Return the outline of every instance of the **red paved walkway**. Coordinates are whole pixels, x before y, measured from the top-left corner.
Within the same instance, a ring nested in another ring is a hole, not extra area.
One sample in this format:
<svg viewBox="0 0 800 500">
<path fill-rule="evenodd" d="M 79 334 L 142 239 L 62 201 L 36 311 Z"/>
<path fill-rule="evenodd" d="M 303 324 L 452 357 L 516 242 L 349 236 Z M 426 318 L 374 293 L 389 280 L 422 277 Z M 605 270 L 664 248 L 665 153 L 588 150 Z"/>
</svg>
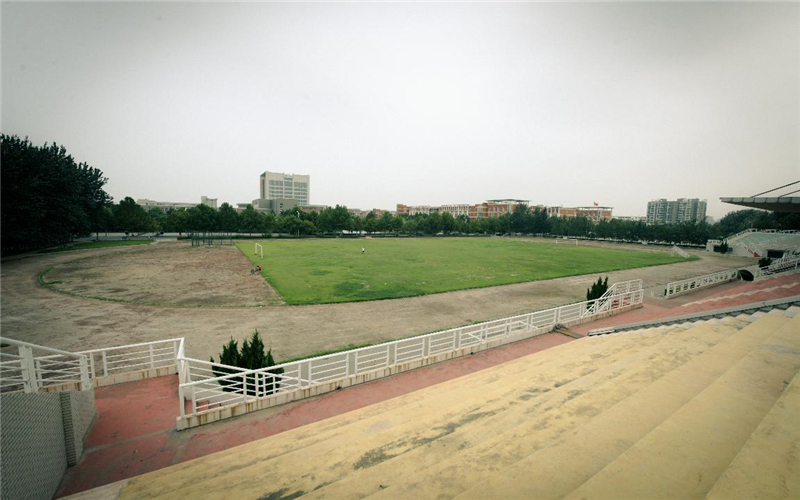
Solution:
<svg viewBox="0 0 800 500">
<path fill-rule="evenodd" d="M 172 376 L 101 388 L 95 391 L 98 415 L 86 438 L 83 458 L 77 466 L 68 469 L 56 497 L 63 496 L 131 477 L 242 444 L 363 407 L 558 345 L 573 340 L 561 334 L 548 334 L 469 356 L 434 365 L 314 398 L 179 432 L 174 429 L 178 413 L 177 376 Z M 573 332 L 585 335 L 591 329 L 781 298 L 800 294 L 800 273 L 762 281 L 749 283 L 735 282 L 669 300 L 648 298 L 644 308 L 572 328 Z"/>
</svg>

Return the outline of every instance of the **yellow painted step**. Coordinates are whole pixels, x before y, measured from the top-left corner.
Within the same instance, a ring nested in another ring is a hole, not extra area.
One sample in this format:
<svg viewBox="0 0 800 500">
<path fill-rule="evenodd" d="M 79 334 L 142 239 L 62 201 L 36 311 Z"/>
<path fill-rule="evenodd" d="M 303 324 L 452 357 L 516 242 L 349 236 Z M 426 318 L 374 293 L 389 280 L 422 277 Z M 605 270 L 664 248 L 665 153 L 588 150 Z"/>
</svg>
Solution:
<svg viewBox="0 0 800 500">
<path fill-rule="evenodd" d="M 613 364 L 591 372 L 537 398 L 534 405 L 505 401 L 508 408 L 473 426 L 465 426 L 458 431 L 385 462 L 350 475 L 312 494 L 309 498 L 357 498 L 373 493 L 389 483 L 393 487 L 380 489 L 381 496 L 400 498 L 418 494 L 424 497 L 453 495 L 472 485 L 478 484 L 476 474 L 508 466 L 537 449 L 559 440 L 571 429 L 590 421 L 595 415 L 615 405 L 714 345 L 716 340 L 726 338 L 736 331 L 732 326 L 697 326 L 694 334 L 681 330 L 663 335 L 663 343 L 627 357 Z M 567 375 L 552 371 L 537 375 L 553 381 L 563 379 Z M 396 469 L 409 479 L 401 484 L 392 481 Z"/>
<path fill-rule="evenodd" d="M 800 409 L 800 376 L 796 374 L 794 378 L 725 472 L 706 496 L 706 500 L 748 500 L 758 498 L 781 499 L 800 499 Z"/>
<path fill-rule="evenodd" d="M 134 479 L 122 493 L 122 498 L 146 498 L 152 495 L 188 494 L 212 497 L 227 490 L 229 483 L 238 484 L 237 497 L 264 496 L 263 483 L 249 484 L 247 477 L 270 477 L 269 483 L 276 491 L 284 489 L 289 492 L 304 491 L 341 476 L 328 469 L 336 469 L 339 462 L 346 462 L 346 469 L 351 470 L 359 461 L 366 465 L 371 458 L 380 459 L 380 450 L 369 456 L 370 447 L 365 447 L 354 453 L 343 452 L 343 448 L 349 449 L 373 436 L 380 437 L 386 433 L 385 422 L 366 419 L 355 432 L 335 434 L 323 441 L 299 448 L 294 438 L 299 436 L 303 440 L 309 433 L 307 425 L 301 433 L 292 431 L 233 449 Z M 441 413 L 439 397 L 428 398 L 428 407 L 422 407 L 421 411 L 408 411 L 398 407 L 397 419 L 435 435 L 442 432 L 432 428 L 447 422 L 439 416 L 425 424 L 426 412 Z M 597 355 L 594 363 L 600 363 L 614 358 L 596 347 L 602 344 L 587 340 L 570 343 L 577 346 L 579 351 L 587 349 L 579 342 L 585 342 L 591 356 Z M 463 394 L 481 400 L 487 397 L 473 390 L 467 385 Z M 470 422 L 480 418 L 480 411 L 461 416 Z M 410 431 L 394 424 L 387 430 L 399 430 L 399 437 Z M 574 362 L 567 354 L 561 364 L 555 363 L 556 369 Z M 645 341 L 633 339 L 629 348 L 634 349 Z M 553 363 L 541 363 L 540 359 L 534 363 L 528 363 L 532 368 L 538 364 L 546 366 Z M 552 349 L 529 357 L 536 358 L 551 353 Z M 261 471 L 253 471 L 252 467 L 263 468 L 268 472 L 267 476 Z M 529 380 L 520 376 L 519 381 L 529 384 Z M 422 440 L 431 438 L 423 435 L 416 438 Z M 613 345 L 609 351 L 619 350 Z M 275 449 L 284 450 L 276 454 Z"/>
<path fill-rule="evenodd" d="M 669 498 L 704 498 L 772 407 L 783 390 L 785 381 L 793 378 L 800 368 L 800 335 L 800 316 L 782 327 L 765 342 L 757 346 L 743 359 L 708 387 L 601 471 L 566 497 L 570 499 Z M 757 323 L 777 316 L 764 316 Z"/>
<path fill-rule="evenodd" d="M 571 433 L 552 446 L 544 448 L 518 462 L 500 474 L 481 476 L 484 481 L 478 486 L 464 493 L 463 498 L 478 497 L 489 494 L 499 494 L 506 498 L 562 498 L 598 472 L 712 383 L 743 358 L 756 346 L 768 339 L 776 329 L 782 327 L 788 320 L 771 318 L 762 323 L 749 325 L 703 355 L 695 358 L 609 410 L 599 415 L 587 424 Z"/>
<path fill-rule="evenodd" d="M 701 350 L 689 354 L 698 347 L 691 345 L 694 341 L 701 345 L 709 340 L 709 332 L 716 328 L 729 328 L 724 325 L 704 325 L 686 332 L 682 338 L 672 335 L 668 335 L 676 344 L 663 346 L 646 359 L 642 359 L 625 369 L 624 376 L 612 381 L 610 385 L 593 387 L 586 393 L 573 400 L 545 411 L 537 412 L 529 416 L 530 423 L 467 451 L 461 455 L 423 472 L 410 483 L 380 494 L 399 499 L 410 491 L 420 489 L 427 494 L 439 493 L 442 497 L 453 496 L 469 488 L 487 484 L 495 476 L 496 472 L 538 451 L 544 462 L 549 463 L 552 449 L 600 416 L 616 409 L 623 403 L 678 370 L 682 370 L 682 364 L 710 355 Z M 464 498 L 479 497 L 492 494 L 493 488 L 482 488 L 480 493 L 467 493 Z M 550 483 L 558 471 L 548 470 L 547 474 L 542 474 L 540 483 Z M 522 472 L 524 476 L 538 473 L 540 469 L 524 466 Z M 673 367 L 668 370 L 659 369 L 659 364 Z M 502 478 L 501 483 L 513 483 Z M 572 468 L 567 463 L 566 472 Z M 588 438 L 596 438 L 590 432 Z"/>
</svg>

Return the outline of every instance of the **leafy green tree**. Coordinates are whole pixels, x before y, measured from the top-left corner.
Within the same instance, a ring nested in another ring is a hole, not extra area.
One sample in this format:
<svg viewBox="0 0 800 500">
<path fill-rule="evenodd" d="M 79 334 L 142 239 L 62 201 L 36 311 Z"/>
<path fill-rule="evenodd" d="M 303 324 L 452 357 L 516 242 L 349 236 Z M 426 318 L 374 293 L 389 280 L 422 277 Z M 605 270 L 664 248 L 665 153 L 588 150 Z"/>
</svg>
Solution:
<svg viewBox="0 0 800 500">
<path fill-rule="evenodd" d="M 256 211 L 250 203 L 245 208 L 239 215 L 240 231 L 254 233 L 265 232 L 265 220 L 262 214 Z"/>
<path fill-rule="evenodd" d="M 163 229 L 167 227 L 167 223 L 168 215 L 159 207 L 153 207 L 147 210 L 148 215 L 152 220 L 155 224 L 156 230 Z"/>
<path fill-rule="evenodd" d="M 452 215 L 452 214 L 445 212 L 440 215 L 440 223 L 441 229 L 443 233 L 448 234 L 454 231 L 456 227 L 456 222 Z"/>
<path fill-rule="evenodd" d="M 112 199 L 102 188 L 107 181 L 100 170 L 83 163 L 77 164 L 64 147 L 55 144 L 36 147 L 27 139 L 0 134 L 0 156 L 3 160 L 0 175 L 1 224 L 3 233 L 2 244 L 3 253 L 34 249 L 70 241 L 76 236 L 84 236 L 101 229 L 105 209 Z"/>
<path fill-rule="evenodd" d="M 167 218 L 166 230 L 172 232 L 178 232 L 179 235 L 190 230 L 189 225 L 189 214 L 184 208 L 169 211 Z"/>
<path fill-rule="evenodd" d="M 198 204 L 198 205 L 188 210 L 188 229 L 192 231 L 200 231 L 207 232 L 217 230 L 217 222 L 216 211 L 212 208 L 204 204 Z"/>
<path fill-rule="evenodd" d="M 156 224 L 144 208 L 136 203 L 131 197 L 125 197 L 118 205 L 114 206 L 112 210 L 114 217 L 114 225 L 118 231 L 143 232 L 152 231 L 156 229 Z"/>
<path fill-rule="evenodd" d="M 221 205 L 216 215 L 217 221 L 217 228 L 220 230 L 230 232 L 234 232 L 238 231 L 240 226 L 239 213 L 231 205 L 226 202 Z"/>
<path fill-rule="evenodd" d="M 365 216 L 363 224 L 363 229 L 368 233 L 373 233 L 378 230 L 378 226 L 377 217 L 373 210 L 371 211 Z"/>
</svg>

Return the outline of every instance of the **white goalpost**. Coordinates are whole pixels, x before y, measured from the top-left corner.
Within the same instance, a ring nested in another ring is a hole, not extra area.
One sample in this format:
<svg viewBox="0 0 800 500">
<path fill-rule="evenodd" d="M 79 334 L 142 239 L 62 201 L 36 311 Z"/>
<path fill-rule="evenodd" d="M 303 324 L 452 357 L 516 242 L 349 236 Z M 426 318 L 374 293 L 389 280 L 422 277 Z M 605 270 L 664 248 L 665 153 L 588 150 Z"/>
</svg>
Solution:
<svg viewBox="0 0 800 500">
<path fill-rule="evenodd" d="M 263 261 L 264 256 L 263 251 L 263 247 L 261 244 L 257 243 L 255 243 L 254 252 L 254 254 L 260 255 L 260 256 Z"/>
</svg>

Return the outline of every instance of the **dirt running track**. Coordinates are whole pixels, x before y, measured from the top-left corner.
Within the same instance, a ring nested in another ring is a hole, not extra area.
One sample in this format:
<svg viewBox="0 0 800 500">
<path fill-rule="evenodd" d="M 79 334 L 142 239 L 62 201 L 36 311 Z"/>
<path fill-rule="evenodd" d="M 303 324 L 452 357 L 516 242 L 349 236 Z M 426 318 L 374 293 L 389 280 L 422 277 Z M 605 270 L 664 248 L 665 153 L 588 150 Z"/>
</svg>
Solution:
<svg viewBox="0 0 800 500">
<path fill-rule="evenodd" d="M 67 350 L 82 350 L 178 337 L 187 338 L 187 355 L 206 359 L 211 355 L 217 356 L 222 344 L 230 338 L 241 339 L 258 329 L 279 360 L 355 344 L 375 343 L 556 306 L 582 300 L 597 274 L 400 299 L 354 303 L 304 306 L 266 305 L 258 308 L 257 304 L 280 304 L 280 299 L 261 278 L 248 275 L 249 261 L 234 247 L 191 249 L 188 244 L 162 242 L 151 246 L 35 255 L 2 261 L 1 308 L 2 336 Z M 754 260 L 715 255 L 697 251 L 702 260 L 609 273 L 609 282 L 641 278 L 647 287 L 725 269 L 754 264 Z M 86 296 L 102 296 L 135 301 L 131 303 L 109 302 L 51 291 L 38 283 L 39 272 L 50 268 L 46 281 L 65 281 L 58 286 Z M 68 262 L 96 256 L 97 266 L 83 266 L 83 275 Z M 134 302 L 202 304 L 206 307 L 140 304 Z M 668 251 L 664 248 L 629 246 L 634 251 Z M 224 307 L 227 303 L 251 307 Z"/>
</svg>

